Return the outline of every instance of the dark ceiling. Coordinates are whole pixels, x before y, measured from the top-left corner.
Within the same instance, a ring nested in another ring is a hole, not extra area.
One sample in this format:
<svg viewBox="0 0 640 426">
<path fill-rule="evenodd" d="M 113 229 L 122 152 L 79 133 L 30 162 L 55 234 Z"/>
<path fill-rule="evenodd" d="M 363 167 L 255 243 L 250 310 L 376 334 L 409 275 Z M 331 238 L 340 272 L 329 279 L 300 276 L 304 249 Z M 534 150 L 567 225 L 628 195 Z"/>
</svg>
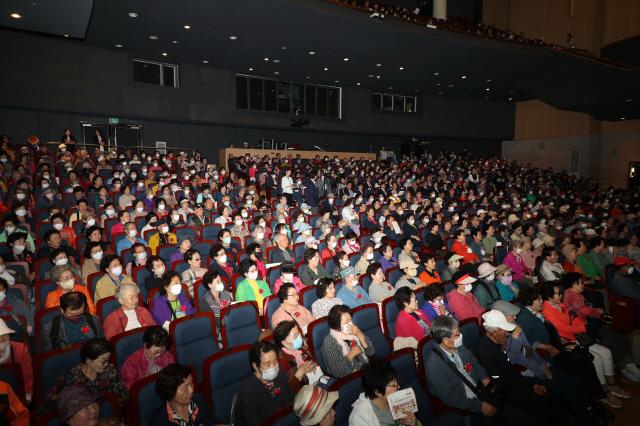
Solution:
<svg viewBox="0 0 640 426">
<path fill-rule="evenodd" d="M 618 67 L 542 47 L 524 45 L 429 29 L 389 19 L 382 21 L 371 20 L 367 14 L 333 5 L 321 0 L 148 0 L 95 0 L 90 25 L 85 38 L 77 42 L 126 52 L 135 57 L 177 63 L 189 63 L 227 69 L 238 73 L 343 86 L 359 85 L 376 91 L 474 98 L 505 102 L 537 98 L 558 108 L 587 112 L 599 119 L 610 120 L 640 118 L 640 70 Z M 32 19 L 40 32 L 51 18 L 33 6 L 23 19 Z M 0 24 L 6 27 L 6 18 L 12 11 L 8 5 Z M 2 5 L 20 3 L 6 0 Z"/>
</svg>

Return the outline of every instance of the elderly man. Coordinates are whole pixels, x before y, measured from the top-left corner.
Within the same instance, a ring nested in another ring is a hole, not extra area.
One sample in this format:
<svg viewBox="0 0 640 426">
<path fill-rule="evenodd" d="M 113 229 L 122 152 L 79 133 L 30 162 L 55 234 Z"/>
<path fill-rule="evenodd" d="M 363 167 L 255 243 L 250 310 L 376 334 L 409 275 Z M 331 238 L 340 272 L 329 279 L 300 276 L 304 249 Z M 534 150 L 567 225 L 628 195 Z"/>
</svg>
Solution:
<svg viewBox="0 0 640 426">
<path fill-rule="evenodd" d="M 104 322 L 103 327 L 105 338 L 109 339 L 118 334 L 137 328 L 155 325 L 155 322 L 150 312 L 144 307 L 138 306 L 139 298 L 139 290 L 137 286 L 132 284 L 121 284 L 116 293 L 116 297 L 121 307 L 110 313 L 106 318 Z"/>
<path fill-rule="evenodd" d="M 274 241 L 276 244 L 276 248 L 271 252 L 270 259 L 270 263 L 282 263 L 286 262 L 293 263 L 294 259 L 293 254 L 288 249 L 289 240 L 287 236 L 283 234 L 278 234 L 274 237 Z"/>
<path fill-rule="evenodd" d="M 125 250 L 131 248 L 134 244 L 138 243 L 142 244 L 146 246 L 146 241 L 145 241 L 137 236 L 138 235 L 136 226 L 134 222 L 128 222 L 124 224 L 125 238 L 120 239 L 117 244 L 116 249 L 118 256 Z"/>
<path fill-rule="evenodd" d="M 426 373 L 430 392 L 446 404 L 452 407 L 469 411 L 472 425 L 480 424 L 485 425 L 535 425 L 535 421 L 524 412 L 514 407 L 504 406 L 498 411 L 499 400 L 490 400 L 485 395 L 484 388 L 490 385 L 491 380 L 484 368 L 467 348 L 463 346 L 463 338 L 456 320 L 447 316 L 439 316 L 433 320 L 430 332 L 432 338 L 438 344 L 427 354 Z"/>
<path fill-rule="evenodd" d="M 353 309 L 359 306 L 372 302 L 367 292 L 362 287 L 358 285 L 358 276 L 354 267 L 349 266 L 341 270 L 341 277 L 344 284 L 338 292 L 336 296 L 342 300 L 344 304 Z"/>
</svg>

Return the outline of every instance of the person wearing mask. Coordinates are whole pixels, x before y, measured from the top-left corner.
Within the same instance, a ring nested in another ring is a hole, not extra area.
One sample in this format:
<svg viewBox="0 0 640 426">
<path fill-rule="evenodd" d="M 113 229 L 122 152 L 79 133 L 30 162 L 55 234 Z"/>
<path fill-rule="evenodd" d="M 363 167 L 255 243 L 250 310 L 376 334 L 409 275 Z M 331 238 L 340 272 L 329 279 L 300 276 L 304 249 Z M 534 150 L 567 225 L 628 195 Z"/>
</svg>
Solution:
<svg viewBox="0 0 640 426">
<path fill-rule="evenodd" d="M 189 236 L 182 236 L 178 241 L 177 250 L 173 251 L 169 256 L 169 265 L 173 264 L 175 262 L 180 262 L 184 261 L 184 257 L 185 253 L 191 249 L 193 245 L 193 242 Z"/>
<path fill-rule="evenodd" d="M 396 281 L 395 286 L 396 291 L 402 287 L 408 287 L 413 290 L 425 287 L 425 285 L 417 276 L 417 268 L 420 266 L 412 260 L 408 258 L 403 258 L 400 262 L 399 268 L 405 273 Z"/>
<path fill-rule="evenodd" d="M 360 252 L 360 246 L 357 240 L 356 234 L 352 231 L 348 231 L 345 236 L 345 241 L 341 248 L 344 252 L 348 255 Z"/>
<path fill-rule="evenodd" d="M 322 262 L 326 262 L 327 260 L 335 257 L 338 252 L 337 248 L 338 240 L 336 236 L 332 234 L 328 234 L 326 238 L 327 245 L 325 249 L 322 250 L 321 257 Z"/>
<path fill-rule="evenodd" d="M 145 330 L 143 337 L 143 347 L 142 347 L 127 357 L 122 366 L 121 371 L 122 380 L 127 389 L 130 389 L 132 385 L 148 376 L 159 372 L 169 365 L 175 362 L 174 356 L 169 350 L 171 340 L 167 331 L 160 326 L 154 325 Z"/>
<path fill-rule="evenodd" d="M 263 253 L 266 253 L 268 247 L 270 246 L 269 239 L 266 234 L 266 224 L 263 218 L 258 218 L 258 223 L 265 223 L 265 225 L 255 225 L 255 226 L 252 232 L 253 243 L 257 244 L 259 246 Z"/>
<path fill-rule="evenodd" d="M 240 238 L 241 248 L 244 248 L 245 237 L 251 236 L 247 225 L 245 222 L 246 219 L 241 215 L 244 213 L 246 216 L 247 214 L 246 210 L 242 213 L 240 212 L 236 212 L 233 218 L 235 223 L 229 229 L 231 237 L 235 237 Z"/>
<path fill-rule="evenodd" d="M 233 301 L 233 295 L 225 287 L 225 283 L 215 271 L 207 271 L 202 278 L 202 284 L 207 290 L 205 294 L 199 300 L 199 312 L 211 312 L 215 315 L 217 329 L 220 329 L 220 316 L 221 310 L 230 305 Z"/>
<path fill-rule="evenodd" d="M 452 281 L 453 275 L 460 270 L 460 261 L 464 258 L 456 254 L 452 254 L 447 260 L 447 266 L 441 275 L 442 282 L 446 283 Z"/>
<path fill-rule="evenodd" d="M 434 255 L 427 254 L 424 258 L 424 269 L 419 276 L 420 281 L 424 283 L 428 286 L 433 284 L 442 282 L 439 274 L 436 269 L 436 259 Z"/>
<path fill-rule="evenodd" d="M 447 293 L 446 297 L 449 305 L 456 319 L 461 321 L 468 318 L 480 318 L 481 315 L 485 310 L 480 304 L 473 294 L 473 285 L 476 281 L 476 279 L 467 274 L 457 273 L 454 277 L 454 283 L 456 287 Z"/>
<path fill-rule="evenodd" d="M 403 412 L 403 417 L 396 421 L 391 410 L 388 397 L 400 389 L 398 377 L 390 362 L 385 360 L 373 359 L 362 368 L 362 387 L 364 391 L 353 404 L 349 419 L 349 426 L 369 426 L 392 425 L 421 426 L 421 422 L 416 417 L 416 413 L 407 410 Z M 462 417 L 457 423 L 450 419 L 450 425 L 461 425 Z"/>
<path fill-rule="evenodd" d="M 169 232 L 169 226 L 167 221 L 165 218 L 161 218 L 156 221 L 156 226 L 158 230 L 158 233 L 152 235 L 149 239 L 148 245 L 153 255 L 158 255 L 158 248 L 161 246 L 168 245 L 177 244 L 177 236 L 173 233 Z"/>
<path fill-rule="evenodd" d="M 372 302 L 366 291 L 359 285 L 357 273 L 353 267 L 349 266 L 341 270 L 341 276 L 343 284 L 341 289 L 338 291 L 337 295 L 344 303 L 346 305 L 353 309 L 359 306 Z"/>
<path fill-rule="evenodd" d="M 126 276 L 132 276 L 134 271 L 139 267 L 145 267 L 147 263 L 148 254 L 145 245 L 139 243 L 135 243 L 131 248 L 132 260 L 127 263 L 126 268 Z"/>
<path fill-rule="evenodd" d="M 273 285 L 274 293 L 278 293 L 281 286 L 286 283 L 293 284 L 297 292 L 301 291 L 307 286 L 297 277 L 298 273 L 295 267 L 292 263 L 283 263 L 280 268 L 280 275 Z"/>
<path fill-rule="evenodd" d="M 35 251 L 35 246 L 33 238 L 29 233 L 24 227 L 19 225 L 19 221 L 16 215 L 10 213 L 6 214 L 2 220 L 2 232 L 0 232 L 0 243 L 9 242 L 9 236 L 16 234 L 23 234 L 26 244 L 26 249 L 31 252 Z"/>
<path fill-rule="evenodd" d="M 320 255 L 316 249 L 311 248 L 306 250 L 303 256 L 305 263 L 300 267 L 299 274 L 300 279 L 306 286 L 315 285 L 319 279 L 327 277 L 328 275 L 325 269 L 320 262 Z"/>
<path fill-rule="evenodd" d="M 494 302 L 500 299 L 500 294 L 495 282 L 496 274 L 496 268 L 488 262 L 483 262 L 478 268 L 478 279 L 475 284 L 473 290 L 473 294 L 483 308 L 487 310 L 490 309 Z"/>
<path fill-rule="evenodd" d="M 335 266 L 333 272 L 333 278 L 336 282 L 341 280 L 341 271 L 346 268 L 350 266 L 350 261 L 348 255 L 343 251 L 339 251 L 334 258 L 334 262 Z"/>
<path fill-rule="evenodd" d="M 100 271 L 100 263 L 104 254 L 104 251 L 101 242 L 88 242 L 85 247 L 84 252 L 84 259 L 81 270 L 82 281 L 85 286 L 87 285 L 89 275 Z"/>
<path fill-rule="evenodd" d="M 339 396 L 338 391 L 328 392 L 319 386 L 305 385 L 298 392 L 295 397 L 293 407 L 294 412 L 298 418 L 301 426 L 332 426 L 335 421 L 335 412 L 332 408 Z"/>
<path fill-rule="evenodd" d="M 123 230 L 125 234 L 125 237 L 119 240 L 116 247 L 116 251 L 118 255 L 121 255 L 124 250 L 132 248 L 133 245 L 137 244 L 141 244 L 146 247 L 146 241 L 139 237 L 136 226 L 134 222 L 126 222 L 124 225 Z"/>
<path fill-rule="evenodd" d="M 96 309 L 91 297 L 88 292 L 87 287 L 80 284 L 76 284 L 76 277 L 72 269 L 69 265 L 60 265 L 54 267 L 51 272 L 51 280 L 57 284 L 56 289 L 49 292 L 46 297 L 45 302 L 45 308 L 55 307 L 60 305 L 60 301 L 63 295 L 73 292 L 82 293 L 85 297 L 87 304 L 87 310 L 90 314 L 95 315 Z"/>
<path fill-rule="evenodd" d="M 306 334 L 307 327 L 314 319 L 314 318 L 311 312 L 299 303 L 299 296 L 292 284 L 283 284 L 280 288 L 277 294 L 280 302 L 280 306 L 273 314 L 271 318 L 271 328 L 275 329 L 280 322 L 284 321 L 293 320 L 305 336 Z"/>
<path fill-rule="evenodd" d="M 400 240 L 399 245 L 402 249 L 398 256 L 398 262 L 402 263 L 403 260 L 410 260 L 415 263 L 420 263 L 420 259 L 417 253 L 413 250 L 414 244 L 411 238 L 404 237 Z"/>
<path fill-rule="evenodd" d="M 395 292 L 394 299 L 399 312 L 395 324 L 395 337 L 411 338 L 415 339 L 416 346 L 421 339 L 429 334 L 430 322 L 426 315 L 419 309 L 417 299 L 415 293 L 408 287 L 402 287 Z"/>
<path fill-rule="evenodd" d="M 61 313 L 43 326 L 42 334 L 41 353 L 78 343 L 82 343 L 96 337 L 102 337 L 103 333 L 101 325 L 97 317 L 87 312 L 87 300 L 84 294 L 79 292 L 71 292 L 63 295 L 60 299 L 60 307 Z"/>
<path fill-rule="evenodd" d="M 371 341 L 352 321 L 352 316 L 351 309 L 345 305 L 337 305 L 332 307 L 328 315 L 327 321 L 329 328 L 329 333 L 325 336 L 321 350 L 324 358 L 327 369 L 327 373 L 333 377 L 340 378 L 359 370 L 375 355 L 375 349 Z"/>
<path fill-rule="evenodd" d="M 196 281 L 203 277 L 207 270 L 201 266 L 202 264 L 201 254 L 195 249 L 192 248 L 184 253 L 184 261 L 190 266 L 182 273 L 181 277 L 183 284 L 187 285 L 190 296 L 193 297 L 194 291 L 194 285 Z"/>
<path fill-rule="evenodd" d="M 7 243 L 10 248 L 10 252 L 4 254 L 2 259 L 6 262 L 25 262 L 29 264 L 34 264 L 35 258 L 34 253 L 28 247 L 27 239 L 25 237 L 26 234 L 19 232 L 14 232 L 7 238 Z M 35 278 L 35 273 L 32 277 Z"/>
<path fill-rule="evenodd" d="M 168 271 L 162 276 L 161 281 L 160 295 L 152 302 L 151 308 L 151 312 L 156 324 L 161 325 L 164 329 L 168 330 L 171 321 L 190 315 L 194 314 L 195 311 L 188 298 L 188 294 L 184 293 L 179 275 L 173 271 Z"/>
<path fill-rule="evenodd" d="M 368 291 L 372 302 L 377 303 L 381 303 L 386 299 L 393 296 L 395 293 L 394 287 L 389 283 L 385 281 L 385 276 L 379 263 L 375 262 L 369 265 L 366 271 L 366 275 L 371 279 L 371 282 Z"/>
<path fill-rule="evenodd" d="M 150 274 L 145 278 L 144 285 L 148 294 L 154 289 L 158 289 L 162 288 L 161 279 L 165 272 L 166 268 L 164 261 L 160 257 L 156 256 L 151 256 L 145 265 L 147 269 Z"/>
<path fill-rule="evenodd" d="M 255 262 L 258 269 L 260 279 L 266 279 L 267 273 L 266 267 L 263 261 L 263 257 L 264 253 L 261 248 L 261 247 L 258 243 L 252 242 L 254 243 L 249 244 L 245 247 L 245 251 L 251 260 Z"/>
<path fill-rule="evenodd" d="M 216 272 L 225 279 L 230 280 L 231 278 L 236 272 L 235 263 L 228 261 L 228 256 L 224 248 L 221 244 L 214 244 L 210 251 L 210 258 L 213 260 L 210 265 L 210 269 Z"/>
<path fill-rule="evenodd" d="M 75 275 L 80 275 L 80 269 L 78 265 L 74 262 L 70 262 L 70 259 L 64 251 L 60 248 L 51 251 L 49 258 L 49 263 L 54 266 L 69 265 L 72 269 Z M 50 274 L 51 270 L 44 272 L 44 276 L 42 276 L 42 271 L 40 272 L 41 276 L 45 279 L 49 279 L 51 278 Z"/>
<path fill-rule="evenodd" d="M 356 272 L 360 275 L 365 275 L 366 271 L 370 264 L 374 263 L 374 248 L 373 244 L 366 244 L 361 251 L 361 256 L 355 266 Z"/>
<path fill-rule="evenodd" d="M 0 318 L 0 365 L 10 364 L 14 363 L 19 365 L 22 373 L 22 377 L 27 404 L 32 400 L 34 379 L 32 363 L 32 359 L 28 345 L 20 341 L 11 341 L 11 335 L 15 334 L 15 330 L 7 326 L 4 320 Z"/>
<path fill-rule="evenodd" d="M 114 255 L 105 255 L 101 261 L 101 270 L 104 274 L 103 277 L 98 280 L 95 287 L 95 301 L 96 303 L 103 298 L 115 295 L 118 288 L 121 284 L 129 284 L 136 285 L 130 277 L 123 274 L 123 270 L 120 258 Z"/>
<path fill-rule="evenodd" d="M 258 276 L 258 271 L 255 262 L 249 259 L 245 259 L 240 262 L 239 272 L 245 278 L 237 283 L 235 298 L 237 302 L 250 301 L 255 301 L 258 306 L 259 312 L 262 313 L 265 299 L 271 295 L 271 291 L 268 285 L 264 280 L 260 280 Z"/>
<path fill-rule="evenodd" d="M 460 256 L 465 263 L 478 263 L 480 259 L 474 254 L 472 249 L 467 245 L 466 240 L 466 234 L 464 229 L 457 229 L 454 234 L 455 239 L 450 251 Z"/>
<path fill-rule="evenodd" d="M 288 374 L 279 368 L 278 353 L 277 346 L 273 343 L 265 341 L 258 341 L 252 347 L 249 354 L 249 358 L 252 374 L 242 383 L 238 392 L 234 419 L 233 424 L 240 426 L 252 426 L 260 424 L 267 418 L 279 409 L 291 403 L 294 397 L 294 391 L 290 388 Z"/>
<path fill-rule="evenodd" d="M 428 286 L 425 290 L 424 294 L 425 302 L 422 307 L 421 310 L 431 323 L 437 316 L 454 316 L 446 300 L 444 286 L 440 283 L 435 283 L 435 284 Z"/>
<path fill-rule="evenodd" d="M 517 240 L 512 243 L 512 249 L 506 256 L 502 262 L 509 267 L 512 272 L 513 280 L 521 286 L 529 286 L 533 285 L 532 276 L 532 271 L 528 269 L 521 255 L 523 251 L 523 241 Z"/>
<path fill-rule="evenodd" d="M 398 263 L 397 259 L 393 254 L 393 248 L 388 244 L 382 244 L 379 249 L 379 253 L 381 254 L 379 261 L 385 273 L 389 269 L 396 267 L 398 267 Z"/>
<path fill-rule="evenodd" d="M 614 274 L 609 285 L 609 289 L 612 294 L 633 299 L 640 302 L 640 287 L 634 277 L 635 273 L 634 262 L 626 256 L 616 256 L 612 262 Z"/>
<path fill-rule="evenodd" d="M 312 303 L 312 313 L 314 318 L 321 318 L 327 316 L 332 307 L 338 305 L 342 305 L 343 301 L 338 297 L 336 297 L 336 288 L 333 279 L 329 278 L 322 278 L 317 284 L 315 289 L 317 300 Z"/>
<path fill-rule="evenodd" d="M 137 286 L 132 284 L 123 284 L 119 286 L 115 296 L 121 307 L 115 310 L 108 315 L 104 321 L 103 328 L 105 338 L 110 339 L 119 334 L 134 329 L 154 325 L 156 324 L 150 312 L 144 307 L 138 305 L 139 301 L 139 290 Z"/>
<path fill-rule="evenodd" d="M 323 375 L 321 368 L 315 363 L 299 329 L 295 321 L 290 320 L 286 320 L 281 322 L 273 329 L 274 342 L 279 349 L 278 356 L 279 370 L 287 374 L 289 381 L 289 386 L 292 390 L 297 392 L 303 384 L 316 384 Z"/>
<path fill-rule="evenodd" d="M 150 424 L 162 426 L 183 425 L 221 425 L 222 423 L 216 419 L 214 413 L 203 398 L 195 392 L 195 384 L 191 369 L 189 367 L 174 363 L 159 371 L 156 382 L 155 389 L 162 402 L 159 408 L 152 413 L 150 419 Z"/>
</svg>

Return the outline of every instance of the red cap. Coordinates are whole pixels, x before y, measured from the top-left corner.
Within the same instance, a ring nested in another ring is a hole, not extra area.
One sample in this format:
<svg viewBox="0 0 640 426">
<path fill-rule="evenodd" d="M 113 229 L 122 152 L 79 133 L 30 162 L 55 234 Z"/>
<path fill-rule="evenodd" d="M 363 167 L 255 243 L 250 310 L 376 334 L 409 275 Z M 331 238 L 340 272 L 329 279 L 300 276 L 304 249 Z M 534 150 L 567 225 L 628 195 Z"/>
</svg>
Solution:
<svg viewBox="0 0 640 426">
<path fill-rule="evenodd" d="M 616 266 L 631 265 L 634 263 L 632 260 L 625 256 L 619 256 L 615 258 L 612 263 Z"/>
</svg>

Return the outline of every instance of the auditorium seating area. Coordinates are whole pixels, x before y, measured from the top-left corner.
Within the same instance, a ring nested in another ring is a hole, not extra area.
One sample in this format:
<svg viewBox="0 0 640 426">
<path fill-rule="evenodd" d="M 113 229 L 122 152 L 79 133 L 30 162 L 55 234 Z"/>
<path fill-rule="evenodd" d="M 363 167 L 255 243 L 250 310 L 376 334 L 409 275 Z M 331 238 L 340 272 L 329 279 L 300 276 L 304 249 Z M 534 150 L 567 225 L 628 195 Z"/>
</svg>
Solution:
<svg viewBox="0 0 640 426">
<path fill-rule="evenodd" d="M 430 384 L 430 350 L 442 343 L 435 333 L 437 318 L 457 319 L 465 348 L 481 357 L 483 339 L 495 336 L 485 312 L 499 312 L 500 300 L 525 311 L 531 306 L 517 293 L 540 294 L 548 304 L 548 286 L 562 290 L 565 304 L 582 320 L 627 337 L 640 325 L 638 218 L 640 203 L 637 191 L 599 187 L 594 181 L 496 158 L 484 159 L 462 152 L 427 152 L 420 156 L 400 156 L 397 161 L 340 160 L 336 158 L 283 158 L 232 157 L 226 170 L 197 152 L 166 152 L 102 146 L 88 151 L 71 136 L 58 146 L 42 145 L 35 136 L 25 143 L 3 137 L 0 155 L 1 270 L 0 281 L 2 319 L 0 338 L 10 336 L 12 357 L 0 361 L 0 380 L 8 383 L 29 412 L 19 414 L 37 425 L 55 424 L 64 388 L 81 382 L 101 389 L 101 416 L 121 419 L 127 425 L 150 425 L 165 402 L 156 391 L 156 382 L 167 364 L 177 363 L 190 369 L 195 397 L 209 406 L 218 422 L 228 424 L 246 405 L 243 384 L 260 371 L 267 382 L 266 370 L 249 361 L 258 341 L 279 347 L 291 360 L 280 360 L 280 376 L 290 361 L 288 381 L 307 362 L 320 365 L 322 378 L 313 382 L 306 373 L 291 389 L 291 398 L 280 403 L 286 392 L 277 387 L 273 412 L 258 412 L 269 425 L 298 424 L 301 413 L 292 397 L 308 381 L 337 394 L 335 425 L 349 425 L 352 407 L 365 388 L 368 359 L 384 360 L 394 371 L 398 387 L 414 389 L 420 424 L 461 424 L 462 417 L 477 415 L 452 404 Z M 336 334 L 350 338 L 339 358 L 358 347 L 352 372 L 331 378 L 336 352 L 331 352 Z M 599 414 L 590 413 L 602 425 L 608 410 L 620 410 L 625 393 L 611 379 L 602 385 L 617 397 L 598 397 Z M 638 387 L 632 361 L 616 362 L 621 345 L 613 345 L 617 379 Z M 143 352 L 149 366 L 137 372 L 132 360 Z M 527 337 L 542 359 L 551 359 L 548 351 L 534 345 L 534 336 Z M 623 350 L 637 361 L 637 339 Z M 457 293 L 472 301 L 474 313 L 457 301 Z M 575 285 L 585 297 L 568 305 Z M 297 332 L 304 342 L 290 348 L 289 339 Z M 296 357 L 301 347 L 311 355 L 302 363 Z M 346 314 L 351 319 L 346 332 L 340 324 Z M 315 315 L 325 301 L 329 315 Z M 269 346 L 259 346 L 258 355 L 269 353 Z M 564 343 L 572 340 L 560 331 Z"/>
</svg>

